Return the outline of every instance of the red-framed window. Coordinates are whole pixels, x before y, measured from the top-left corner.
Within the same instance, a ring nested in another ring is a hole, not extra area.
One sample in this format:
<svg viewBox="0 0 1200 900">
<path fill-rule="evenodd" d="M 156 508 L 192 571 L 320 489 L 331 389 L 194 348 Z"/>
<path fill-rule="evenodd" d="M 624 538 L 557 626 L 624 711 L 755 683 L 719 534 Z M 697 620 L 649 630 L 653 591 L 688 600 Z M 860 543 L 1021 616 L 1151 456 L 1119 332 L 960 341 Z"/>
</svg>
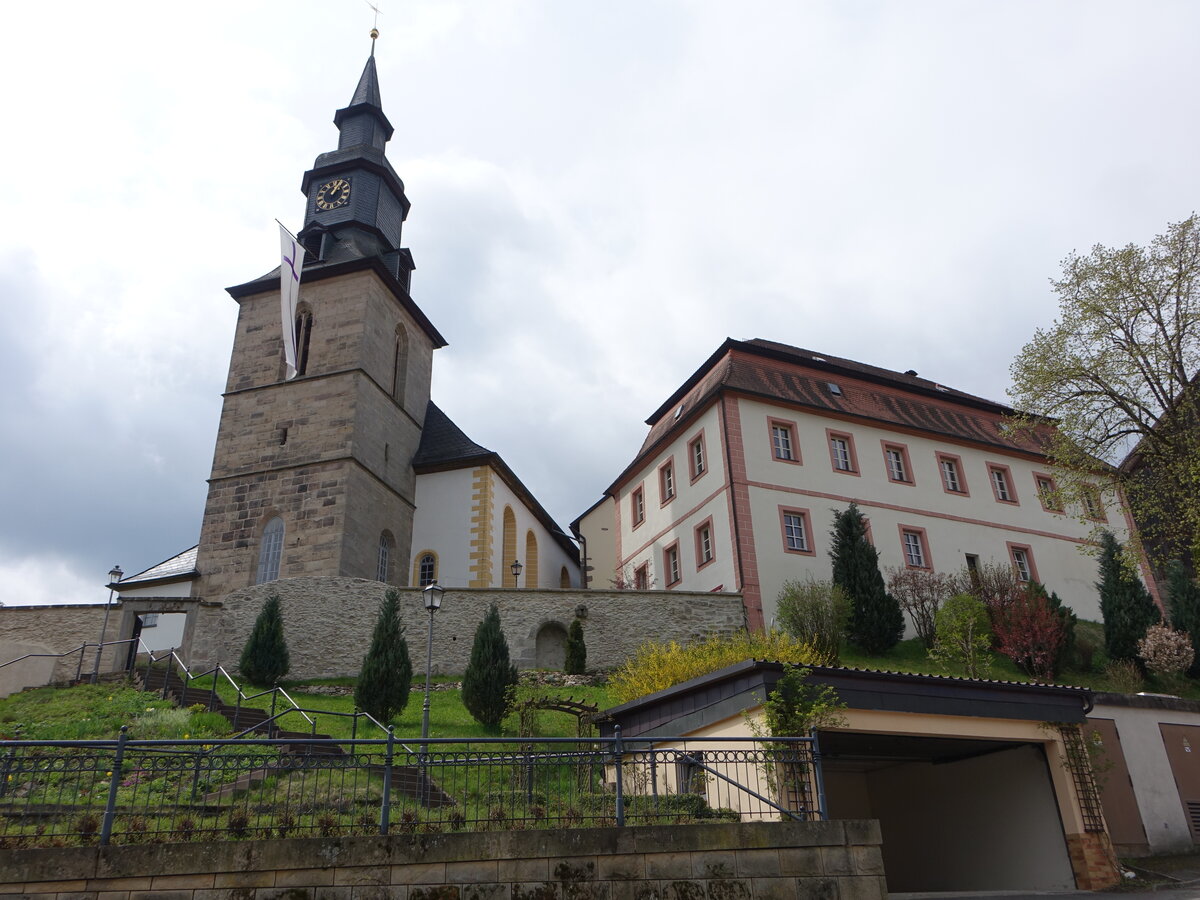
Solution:
<svg viewBox="0 0 1200 900">
<path fill-rule="evenodd" d="M 780 506 L 779 510 L 783 548 L 788 553 L 813 556 L 815 553 L 810 513 L 807 509 Z"/>
<path fill-rule="evenodd" d="M 690 480 L 694 482 L 703 476 L 708 471 L 708 460 L 704 433 L 703 430 L 688 442 L 688 456 Z"/>
<path fill-rule="evenodd" d="M 859 468 L 853 436 L 849 433 L 826 429 L 832 467 L 834 471 L 844 474 L 859 475 Z"/>
<path fill-rule="evenodd" d="M 989 478 L 996 501 L 1014 505 L 1019 505 L 1017 494 L 1010 467 L 996 463 L 988 463 Z"/>
<path fill-rule="evenodd" d="M 646 515 L 645 494 L 643 486 L 640 485 L 632 491 L 630 499 L 631 505 L 631 519 L 633 528 L 637 528 L 645 521 Z"/>
<path fill-rule="evenodd" d="M 910 485 L 915 484 L 907 446 L 896 442 L 881 441 L 886 473 L 890 482 Z"/>
<path fill-rule="evenodd" d="M 709 517 L 694 528 L 694 538 L 697 570 L 701 569 L 713 562 L 715 558 L 715 538 L 712 518 Z"/>
<path fill-rule="evenodd" d="M 663 549 L 663 569 L 666 580 L 666 587 L 671 588 L 680 583 L 682 576 L 679 547 L 679 543 L 677 540 Z"/>
<path fill-rule="evenodd" d="M 932 569 L 932 564 L 927 534 L 925 529 L 901 524 L 899 528 L 903 557 L 906 568 L 928 570 Z"/>
<path fill-rule="evenodd" d="M 774 418 L 768 418 L 772 457 L 777 461 L 800 464 L 802 460 L 797 435 L 796 422 Z"/>
<path fill-rule="evenodd" d="M 937 456 L 940 477 L 942 482 L 943 490 L 947 493 L 963 496 L 969 496 L 969 490 L 961 457 L 954 454 L 939 452 Z"/>
<path fill-rule="evenodd" d="M 1035 563 L 1032 549 L 1029 545 L 1007 542 L 1007 547 L 1013 568 L 1019 580 L 1023 582 L 1040 581 Z"/>
</svg>

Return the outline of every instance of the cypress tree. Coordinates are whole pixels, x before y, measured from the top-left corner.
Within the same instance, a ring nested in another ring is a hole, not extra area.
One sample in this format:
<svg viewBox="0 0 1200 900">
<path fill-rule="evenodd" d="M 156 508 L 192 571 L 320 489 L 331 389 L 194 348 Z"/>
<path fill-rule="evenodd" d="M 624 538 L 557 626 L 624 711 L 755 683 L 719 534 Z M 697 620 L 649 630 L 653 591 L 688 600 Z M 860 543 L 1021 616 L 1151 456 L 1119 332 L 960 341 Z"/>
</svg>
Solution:
<svg viewBox="0 0 1200 900">
<path fill-rule="evenodd" d="M 851 642 L 869 654 L 882 655 L 899 643 L 904 631 L 904 617 L 898 602 L 886 592 L 884 580 L 878 564 L 878 551 L 867 541 L 865 520 L 855 503 L 851 504 L 844 512 L 835 511 L 830 554 L 833 564 L 832 582 L 843 590 L 851 606 L 846 634 Z"/>
<path fill-rule="evenodd" d="M 581 675 L 585 673 L 586 667 L 586 646 L 584 640 L 582 624 L 579 618 L 575 618 L 569 627 L 566 647 L 564 668 L 567 675 Z"/>
<path fill-rule="evenodd" d="M 1103 620 L 1106 651 L 1110 660 L 1130 660 L 1143 669 L 1143 664 L 1138 656 L 1137 644 L 1145 635 L 1147 629 L 1160 620 L 1160 613 L 1144 584 L 1122 559 L 1122 547 L 1110 531 L 1101 534 L 1101 551 L 1099 569 L 1100 580 L 1097 585 L 1100 596 L 1100 608 Z"/>
<path fill-rule="evenodd" d="M 403 711 L 409 699 L 412 676 L 412 668 L 403 626 L 400 621 L 398 591 L 389 589 L 381 603 L 369 650 L 364 657 L 356 684 L 354 697 L 356 706 L 385 724 Z"/>
<path fill-rule="evenodd" d="M 477 628 L 468 665 L 463 677 L 462 688 L 463 703 L 474 719 L 487 728 L 496 729 L 507 711 L 509 689 L 517 684 L 517 669 L 510 661 L 508 645 L 501 629 L 499 611 L 493 603 Z"/>
<path fill-rule="evenodd" d="M 290 667 L 289 654 L 284 635 L 279 595 L 272 594 L 268 597 L 256 619 L 251 633 L 244 647 L 239 663 L 239 672 L 253 684 L 263 686 L 272 686 L 288 672 Z"/>
<path fill-rule="evenodd" d="M 1190 636 L 1193 648 L 1196 652 L 1196 658 L 1188 672 L 1190 677 L 1197 677 L 1200 673 L 1200 585 L 1190 577 L 1187 569 L 1181 561 L 1175 559 L 1167 567 L 1167 585 L 1168 605 L 1172 626 L 1177 630 L 1186 632 Z"/>
</svg>

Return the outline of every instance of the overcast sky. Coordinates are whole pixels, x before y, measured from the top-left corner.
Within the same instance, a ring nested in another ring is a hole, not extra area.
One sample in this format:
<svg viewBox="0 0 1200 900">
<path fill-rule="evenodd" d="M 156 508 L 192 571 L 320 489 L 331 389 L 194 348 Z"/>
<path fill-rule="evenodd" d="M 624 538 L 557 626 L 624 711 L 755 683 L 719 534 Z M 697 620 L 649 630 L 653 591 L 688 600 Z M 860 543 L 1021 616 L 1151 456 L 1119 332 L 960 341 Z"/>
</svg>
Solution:
<svg viewBox="0 0 1200 900">
<path fill-rule="evenodd" d="M 396 130 L 387 152 L 413 204 L 404 235 L 416 261 L 412 295 L 450 343 L 435 355 L 434 398 L 474 440 L 499 452 L 563 526 L 589 506 L 639 448 L 646 418 L 725 338 L 768 338 L 923 376 L 1003 401 L 1012 357 L 1057 311 L 1048 282 L 1071 249 L 1146 241 L 1197 208 L 1200 3 L 1186 2 L 853 2 L 661 0 L 383 0 L 377 54 L 384 107 Z M 0 576 L 3 603 L 104 601 L 107 570 L 117 562 L 131 575 L 197 542 L 237 308 L 224 291 L 277 265 L 276 216 L 295 231 L 302 223 L 301 176 L 318 154 L 337 147 L 333 113 L 348 102 L 369 50 L 370 11 L 362 0 L 106 4 L 63 1 L 5 6 L 3 192 L 0 214 L 1 375 Z"/>
</svg>

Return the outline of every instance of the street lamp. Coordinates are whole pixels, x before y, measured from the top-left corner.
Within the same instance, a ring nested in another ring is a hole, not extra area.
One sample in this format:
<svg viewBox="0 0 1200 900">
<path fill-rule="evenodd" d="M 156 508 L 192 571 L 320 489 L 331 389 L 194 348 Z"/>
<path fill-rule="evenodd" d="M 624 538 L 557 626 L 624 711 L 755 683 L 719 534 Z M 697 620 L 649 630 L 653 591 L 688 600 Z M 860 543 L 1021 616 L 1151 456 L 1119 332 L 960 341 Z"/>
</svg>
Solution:
<svg viewBox="0 0 1200 900">
<path fill-rule="evenodd" d="M 91 681 L 96 684 L 106 633 L 107 623 L 115 588 L 124 574 L 119 565 L 115 565 L 109 572 L 109 581 L 110 593 L 105 608 L 99 644 L 97 649 Z"/>
<path fill-rule="evenodd" d="M 424 607 L 429 611 L 429 621 L 427 639 L 427 659 L 425 679 L 425 687 L 423 708 L 421 758 L 427 755 L 429 729 L 433 626 L 434 613 L 440 608 L 445 589 L 434 580 L 422 590 Z"/>
<path fill-rule="evenodd" d="M 510 566 L 510 570 L 514 578 L 514 588 L 519 587 L 519 578 L 523 567 L 519 560 L 514 560 Z"/>
</svg>

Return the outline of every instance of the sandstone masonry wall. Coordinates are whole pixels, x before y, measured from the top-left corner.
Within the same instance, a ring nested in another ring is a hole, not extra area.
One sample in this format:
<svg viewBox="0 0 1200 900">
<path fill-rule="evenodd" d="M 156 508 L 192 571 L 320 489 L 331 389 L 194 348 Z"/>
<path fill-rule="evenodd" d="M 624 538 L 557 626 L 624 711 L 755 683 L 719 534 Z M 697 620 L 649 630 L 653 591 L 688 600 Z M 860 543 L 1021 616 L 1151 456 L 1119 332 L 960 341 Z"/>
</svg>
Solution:
<svg viewBox="0 0 1200 900">
<path fill-rule="evenodd" d="M 871 819 L 805 823 L 755 823 L 343 838 L 22 850 L 0 850 L 0 895 L 79 900 L 310 900 L 376 900 L 742 900 L 881 900 L 887 896 L 877 823 Z"/>
<path fill-rule="evenodd" d="M 104 614 L 104 605 L 41 606 L 0 606 L 0 664 L 30 653 L 61 653 L 89 642 L 95 643 L 99 640 Z M 80 655 L 57 659 L 36 659 L 0 668 L 0 696 L 5 696 L 25 687 L 72 679 L 80 667 Z M 119 608 L 115 603 L 110 614 L 107 640 L 117 640 L 120 618 Z M 101 671 L 107 671 L 119 654 L 117 648 L 109 648 L 101 661 Z M 82 670 L 90 675 L 95 661 L 95 648 L 84 653 Z"/>
<path fill-rule="evenodd" d="M 564 631 L 577 614 L 582 613 L 589 668 L 602 669 L 618 665 L 648 639 L 683 641 L 715 632 L 732 633 L 743 628 L 742 598 L 738 594 L 647 591 L 526 590 L 449 588 L 434 619 L 433 663 L 436 673 L 461 673 L 467 664 L 476 628 L 492 602 L 497 604 L 512 657 L 521 669 L 535 666 L 539 630 L 555 623 Z M 324 577 L 282 580 L 230 593 L 218 606 L 204 605 L 198 610 L 190 661 L 192 667 L 235 663 L 267 596 L 280 595 L 286 637 L 291 657 L 291 677 L 319 677 L 357 674 L 387 585 L 364 579 Z M 429 619 L 418 589 L 400 588 L 402 615 L 414 665 L 421 666 Z"/>
</svg>

